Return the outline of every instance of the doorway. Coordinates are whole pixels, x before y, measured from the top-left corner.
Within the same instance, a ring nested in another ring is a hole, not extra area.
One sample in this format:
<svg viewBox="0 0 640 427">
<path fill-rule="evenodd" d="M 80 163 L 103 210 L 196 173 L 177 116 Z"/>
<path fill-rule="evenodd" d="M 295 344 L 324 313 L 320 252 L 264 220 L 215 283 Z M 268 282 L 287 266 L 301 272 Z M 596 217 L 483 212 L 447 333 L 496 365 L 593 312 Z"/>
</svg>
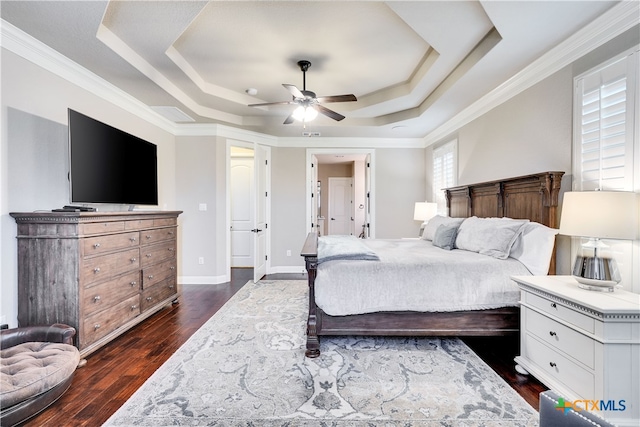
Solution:
<svg viewBox="0 0 640 427">
<path fill-rule="evenodd" d="M 270 176 L 269 170 L 270 152 L 269 148 L 258 144 L 235 141 L 227 141 L 227 221 L 228 225 L 227 244 L 227 276 L 230 277 L 231 268 L 253 268 L 254 283 L 261 279 L 267 272 L 267 250 L 269 242 L 268 218 L 269 214 Z"/>
<path fill-rule="evenodd" d="M 307 229 L 320 235 L 333 234 L 351 234 L 363 238 L 375 237 L 374 207 L 374 149 L 307 149 L 307 200 L 311 200 L 307 205 Z M 332 214 L 330 204 L 336 205 L 347 212 L 339 212 L 343 217 L 341 221 L 348 221 L 348 227 L 344 222 L 337 228 L 331 225 L 332 221 L 337 226 L 339 222 L 338 216 Z M 329 178 L 336 178 L 331 181 L 338 184 L 332 190 Z M 346 178 L 352 181 L 345 181 L 338 178 Z"/>
</svg>

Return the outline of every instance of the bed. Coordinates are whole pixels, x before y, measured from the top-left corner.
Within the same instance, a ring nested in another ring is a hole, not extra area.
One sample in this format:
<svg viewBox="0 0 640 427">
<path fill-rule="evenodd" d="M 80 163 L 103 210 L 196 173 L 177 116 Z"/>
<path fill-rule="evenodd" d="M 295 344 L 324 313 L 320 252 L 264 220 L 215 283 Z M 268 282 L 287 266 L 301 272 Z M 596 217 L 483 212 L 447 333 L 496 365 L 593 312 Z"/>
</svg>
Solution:
<svg viewBox="0 0 640 427">
<path fill-rule="evenodd" d="M 503 254 L 489 256 L 470 250 L 432 248 L 434 242 L 421 239 L 374 239 L 358 242 L 373 252 L 373 259 L 355 260 L 333 259 L 327 256 L 326 249 L 319 251 L 319 246 L 332 244 L 330 235 L 319 239 L 316 233 L 309 233 L 301 251 L 308 275 L 309 293 L 309 311 L 307 326 L 306 357 L 320 356 L 320 336 L 338 335 L 411 336 L 490 336 L 518 334 L 520 321 L 517 286 L 510 281 L 511 274 L 530 274 L 524 260 L 526 254 L 519 260 Z M 445 190 L 450 219 L 435 221 L 440 237 L 451 219 L 459 218 L 457 236 L 469 236 L 469 227 L 473 224 L 485 227 L 489 224 L 526 223 L 515 235 L 522 236 L 524 227 L 558 228 L 557 206 L 563 172 L 552 171 L 481 183 L 454 187 Z M 416 280 L 402 276 L 408 267 L 422 269 L 417 271 L 418 276 L 427 277 L 431 274 L 420 265 L 416 251 L 433 253 L 448 285 L 437 289 L 421 292 Z M 458 282 L 470 280 L 490 288 L 489 294 L 502 293 L 508 296 L 506 303 L 483 299 L 479 304 L 475 302 L 476 295 L 470 296 L 462 292 Z M 452 277 L 450 273 L 466 263 L 471 264 L 483 258 L 489 262 L 489 267 L 484 266 L 464 279 Z M 548 274 L 555 274 L 555 250 L 552 240 L 548 264 Z M 457 296 L 453 306 L 443 307 L 442 303 L 450 296 Z M 363 302 L 367 289 L 372 289 L 373 302 Z M 502 277 L 481 273 L 496 270 L 499 263 Z M 412 287 L 402 288 L 402 283 L 413 283 Z M 424 295 L 438 297 L 432 301 Z M 373 273 L 367 273 L 367 268 L 374 269 Z M 427 308 L 413 304 L 427 304 Z M 429 233 L 429 223 L 424 233 Z M 332 307 L 330 300 L 338 305 Z"/>
</svg>

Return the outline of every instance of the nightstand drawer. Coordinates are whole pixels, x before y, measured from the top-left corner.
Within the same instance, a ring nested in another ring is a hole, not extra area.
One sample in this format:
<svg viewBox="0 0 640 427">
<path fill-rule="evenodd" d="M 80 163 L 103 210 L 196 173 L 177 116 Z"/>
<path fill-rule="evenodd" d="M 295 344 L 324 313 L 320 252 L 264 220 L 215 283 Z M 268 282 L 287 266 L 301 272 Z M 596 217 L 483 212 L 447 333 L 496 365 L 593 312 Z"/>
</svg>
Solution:
<svg viewBox="0 0 640 427">
<path fill-rule="evenodd" d="M 526 304 L 527 304 L 553 316 L 569 323 L 590 333 L 594 333 L 595 329 L 595 323 L 594 319 L 571 309 L 561 304 L 530 293 L 524 293 L 523 298 Z"/>
<path fill-rule="evenodd" d="M 594 340 L 543 315 L 529 308 L 523 307 L 527 327 L 527 331 L 537 336 L 540 340 L 574 358 L 592 369 L 595 369 L 595 344 Z"/>
<path fill-rule="evenodd" d="M 524 356 L 535 364 L 552 377 L 573 391 L 578 396 L 585 398 L 590 398 L 595 395 L 595 379 L 593 373 L 581 367 L 576 363 L 563 356 L 557 351 L 541 342 L 532 335 L 526 334 L 525 341 Z"/>
</svg>

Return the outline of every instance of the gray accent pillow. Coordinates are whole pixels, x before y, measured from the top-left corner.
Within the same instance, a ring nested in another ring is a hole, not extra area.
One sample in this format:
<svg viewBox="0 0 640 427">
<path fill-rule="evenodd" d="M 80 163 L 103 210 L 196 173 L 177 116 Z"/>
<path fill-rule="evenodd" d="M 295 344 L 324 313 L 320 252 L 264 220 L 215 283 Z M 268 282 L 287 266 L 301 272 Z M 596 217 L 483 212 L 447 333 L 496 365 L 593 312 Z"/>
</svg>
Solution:
<svg viewBox="0 0 640 427">
<path fill-rule="evenodd" d="M 525 226 L 530 221 L 526 220 L 517 220 L 509 218 L 485 218 L 471 217 L 464 220 L 458 231 L 455 244 L 457 248 L 479 253 L 485 255 L 491 256 L 498 259 L 504 259 L 508 258 L 512 247 L 517 239 L 523 231 Z"/>
<path fill-rule="evenodd" d="M 449 225 L 442 224 L 438 227 L 434 235 L 432 242 L 433 245 L 441 248 L 447 250 L 451 250 L 455 247 L 455 243 L 458 229 L 459 229 L 459 224 L 447 224 Z"/>
<path fill-rule="evenodd" d="M 455 224 L 459 226 L 464 220 L 464 218 L 458 218 L 446 217 L 438 215 L 428 221 L 425 227 L 422 235 L 422 239 L 432 241 L 434 237 L 436 231 L 440 225 L 444 225 Z"/>
</svg>

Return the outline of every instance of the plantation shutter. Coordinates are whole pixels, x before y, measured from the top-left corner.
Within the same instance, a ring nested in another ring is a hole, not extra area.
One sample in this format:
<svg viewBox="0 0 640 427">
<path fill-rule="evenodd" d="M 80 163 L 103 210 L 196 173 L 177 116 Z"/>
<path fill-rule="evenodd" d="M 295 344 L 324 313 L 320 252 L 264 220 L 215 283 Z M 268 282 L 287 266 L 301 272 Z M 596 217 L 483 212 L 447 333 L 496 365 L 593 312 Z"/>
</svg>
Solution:
<svg viewBox="0 0 640 427">
<path fill-rule="evenodd" d="M 443 189 L 456 185 L 457 177 L 457 140 L 453 140 L 433 150 L 433 192 L 434 200 L 438 205 L 438 213 L 442 215 L 446 215 L 446 199 Z"/>
<path fill-rule="evenodd" d="M 578 124 L 579 130 L 578 151 L 575 162 L 579 168 L 579 187 L 575 190 L 588 191 L 599 189 L 604 190 L 632 190 L 633 148 L 633 117 L 629 117 L 633 109 L 633 95 L 629 90 L 627 73 L 628 65 L 626 57 L 577 81 L 577 86 L 579 102 L 577 106 L 581 116 Z"/>
</svg>

